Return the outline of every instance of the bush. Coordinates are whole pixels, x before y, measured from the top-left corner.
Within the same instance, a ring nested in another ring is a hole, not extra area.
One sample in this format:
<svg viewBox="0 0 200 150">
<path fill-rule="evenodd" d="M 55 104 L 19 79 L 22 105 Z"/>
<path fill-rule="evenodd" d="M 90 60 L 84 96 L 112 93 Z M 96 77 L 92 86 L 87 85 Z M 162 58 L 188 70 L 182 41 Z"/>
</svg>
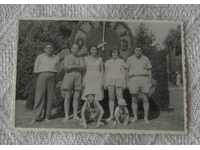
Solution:
<svg viewBox="0 0 200 150">
<path fill-rule="evenodd" d="M 55 53 L 59 52 L 59 51 L 65 47 L 68 40 L 72 31 L 71 25 L 75 22 L 54 21 L 33 21 L 27 20 L 25 21 L 20 21 L 19 28 L 18 52 L 17 67 L 17 87 L 16 95 L 17 99 L 23 99 L 24 97 L 23 92 L 24 94 L 26 87 L 30 85 L 28 84 L 33 78 L 33 70 L 34 62 L 37 56 L 38 55 L 43 52 L 43 48 L 46 42 L 50 42 L 54 44 Z"/>
</svg>

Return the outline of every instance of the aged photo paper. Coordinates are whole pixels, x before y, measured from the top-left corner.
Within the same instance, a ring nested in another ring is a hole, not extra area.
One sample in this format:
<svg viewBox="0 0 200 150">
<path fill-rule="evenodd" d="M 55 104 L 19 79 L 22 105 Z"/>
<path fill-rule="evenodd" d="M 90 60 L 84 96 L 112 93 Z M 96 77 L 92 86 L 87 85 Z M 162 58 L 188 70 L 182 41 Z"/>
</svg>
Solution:
<svg viewBox="0 0 200 150">
<path fill-rule="evenodd" d="M 183 134 L 187 132 L 186 97 L 186 84 L 185 55 L 183 39 L 183 26 L 181 22 L 162 20 L 85 20 L 58 18 L 60 19 L 44 18 L 24 18 L 19 20 L 18 39 L 17 73 L 16 82 L 16 97 L 14 103 L 14 124 L 17 129 L 30 130 L 60 130 L 74 132 L 96 132 L 119 133 L 162 133 Z"/>
</svg>

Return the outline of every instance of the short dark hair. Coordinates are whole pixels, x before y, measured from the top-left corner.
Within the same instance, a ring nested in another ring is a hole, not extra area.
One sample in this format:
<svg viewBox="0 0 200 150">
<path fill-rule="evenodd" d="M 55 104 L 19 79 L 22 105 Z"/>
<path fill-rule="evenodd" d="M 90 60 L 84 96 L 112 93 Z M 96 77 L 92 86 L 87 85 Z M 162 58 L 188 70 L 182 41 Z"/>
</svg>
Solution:
<svg viewBox="0 0 200 150">
<path fill-rule="evenodd" d="M 97 51 L 97 56 L 99 53 L 97 46 L 93 45 L 91 45 L 90 47 L 89 45 L 89 49 L 88 53 L 91 54 L 91 48 L 95 47 Z"/>
<path fill-rule="evenodd" d="M 78 44 L 76 43 L 72 43 L 71 45 L 71 49 L 74 45 L 78 46 Z"/>
<path fill-rule="evenodd" d="M 87 96 L 91 96 L 95 97 L 95 94 L 91 93 L 92 94 L 87 94 L 86 97 L 87 98 L 89 97 Z"/>
<path fill-rule="evenodd" d="M 53 48 L 54 48 L 54 44 L 51 42 L 45 42 L 44 45 L 45 48 L 48 44 L 49 45 Z"/>
<path fill-rule="evenodd" d="M 83 38 L 79 37 L 80 38 L 77 38 L 75 43 L 78 44 L 79 44 L 79 40 L 80 42 L 81 40 L 83 45 L 84 43 L 85 42 Z"/>
<path fill-rule="evenodd" d="M 135 50 L 137 50 L 137 49 L 142 51 L 142 48 L 140 47 L 136 47 Z"/>
<path fill-rule="evenodd" d="M 93 45 L 92 44 L 89 48 L 89 52 L 91 49 L 91 48 L 95 47 L 97 50 L 97 46 Z"/>
<path fill-rule="evenodd" d="M 117 52 L 119 56 L 120 54 L 120 52 L 118 48 L 116 47 L 112 49 L 111 52 L 111 56 L 113 52 Z"/>
</svg>

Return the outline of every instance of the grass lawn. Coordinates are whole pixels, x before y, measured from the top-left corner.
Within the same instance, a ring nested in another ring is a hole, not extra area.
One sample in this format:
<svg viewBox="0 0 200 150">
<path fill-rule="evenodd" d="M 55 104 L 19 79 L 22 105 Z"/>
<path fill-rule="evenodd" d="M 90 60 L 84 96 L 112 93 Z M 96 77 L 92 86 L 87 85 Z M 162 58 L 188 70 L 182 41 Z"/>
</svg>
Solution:
<svg viewBox="0 0 200 150">
<path fill-rule="evenodd" d="M 173 90 L 171 93 L 171 104 L 174 108 L 174 111 L 166 112 L 168 111 L 161 111 L 159 116 L 157 118 L 150 120 L 150 124 L 145 124 L 143 120 L 138 120 L 138 121 L 134 123 L 130 123 L 125 127 L 126 129 L 147 130 L 160 130 L 167 131 L 165 130 L 172 131 L 183 131 L 184 129 L 184 123 L 183 102 L 182 91 L 180 90 Z M 32 125 L 31 126 L 30 122 L 33 116 L 33 112 L 32 111 L 25 108 L 25 101 L 19 100 L 17 100 L 16 103 L 15 124 L 16 127 L 25 128 L 62 128 L 73 129 L 71 128 L 78 129 L 84 129 L 82 126 L 80 121 L 74 120 L 68 120 L 66 123 L 62 122 L 63 117 L 60 117 L 53 119 L 48 122 L 42 121 L 43 122 L 38 122 Z M 112 122 L 111 123 L 104 124 L 106 125 L 100 127 L 99 129 L 124 129 L 124 126 L 120 125 L 114 126 Z M 88 129 L 95 129 L 95 124 L 90 124 Z"/>
</svg>

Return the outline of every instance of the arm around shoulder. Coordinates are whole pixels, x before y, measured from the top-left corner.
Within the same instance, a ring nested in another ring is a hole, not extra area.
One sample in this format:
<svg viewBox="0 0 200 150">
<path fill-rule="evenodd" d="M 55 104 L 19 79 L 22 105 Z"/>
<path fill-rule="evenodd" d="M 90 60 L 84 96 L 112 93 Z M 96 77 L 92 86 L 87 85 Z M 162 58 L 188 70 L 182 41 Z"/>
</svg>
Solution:
<svg viewBox="0 0 200 150">
<path fill-rule="evenodd" d="M 34 71 L 34 73 L 38 73 L 39 71 L 40 59 L 41 55 L 38 55 L 36 58 L 34 65 L 33 73 Z"/>
<path fill-rule="evenodd" d="M 81 58 L 80 62 L 81 60 L 80 67 L 81 71 L 85 71 L 86 69 L 86 62 L 85 58 L 87 57 L 81 57 L 80 60 Z"/>
<path fill-rule="evenodd" d="M 64 59 L 64 66 L 63 66 L 65 71 L 67 72 L 71 69 L 68 61 L 69 61 L 69 57 L 67 56 L 65 56 Z"/>
<path fill-rule="evenodd" d="M 146 64 L 145 68 L 146 66 L 146 69 L 151 70 L 152 69 L 152 65 L 151 62 L 148 57 L 145 57 Z"/>
</svg>

